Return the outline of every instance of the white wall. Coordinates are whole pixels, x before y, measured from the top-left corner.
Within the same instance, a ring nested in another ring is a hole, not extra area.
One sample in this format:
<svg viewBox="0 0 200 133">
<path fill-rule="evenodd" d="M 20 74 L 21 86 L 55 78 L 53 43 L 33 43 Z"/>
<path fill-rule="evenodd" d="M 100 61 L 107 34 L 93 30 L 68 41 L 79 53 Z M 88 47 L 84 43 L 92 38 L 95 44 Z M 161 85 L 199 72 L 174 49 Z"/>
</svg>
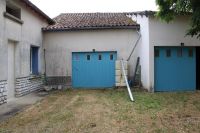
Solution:
<svg viewBox="0 0 200 133">
<path fill-rule="evenodd" d="M 138 35 L 136 31 L 131 29 L 127 30 L 123 29 L 116 30 L 112 29 L 114 30 L 87 30 L 77 31 L 55 32 L 44 32 L 44 44 L 46 51 L 47 72 L 47 76 L 70 76 L 72 75 L 71 64 L 71 58 L 72 52 L 81 52 L 92 51 L 92 49 L 96 49 L 96 51 L 117 51 L 118 53 L 118 59 L 123 59 L 127 60 L 128 57 L 138 37 Z M 133 55 L 131 60 L 129 63 L 129 71 L 131 77 L 135 66 L 136 65 L 132 64 L 137 62 L 132 60 L 135 60 L 137 56 Z"/>
<path fill-rule="evenodd" d="M 143 15 L 144 16 L 139 15 L 135 16 L 136 15 L 132 16 L 132 19 L 138 23 L 139 25 L 140 23 L 140 28 L 141 38 L 137 48 L 138 54 L 140 58 L 141 72 L 141 81 L 144 88 L 148 89 L 150 88 L 150 84 L 149 81 L 150 81 L 149 77 L 150 79 L 149 70 L 150 72 L 149 67 L 149 18 Z"/>
<path fill-rule="evenodd" d="M 15 73 L 16 77 L 20 77 L 29 76 L 30 74 L 30 49 L 31 45 L 37 46 L 40 47 L 39 70 L 42 74 L 44 72 L 43 69 L 43 44 L 42 46 L 43 41 L 43 37 L 42 33 L 41 28 L 46 26 L 48 25 L 46 21 L 33 11 L 27 7 L 21 2 L 18 0 L 12 1 L 15 5 L 21 8 L 21 20 L 25 22 L 22 24 L 20 24 L 8 18 L 4 17 L 3 12 L 5 12 L 6 4 L 6 0 L 1 0 L 0 3 L 0 55 L 0 61 L 1 65 L 0 74 L 0 80 L 7 80 L 7 52 L 7 48 L 8 40 L 11 40 L 16 42 L 16 49 L 15 53 L 16 53 L 15 57 L 16 63 Z"/>
<path fill-rule="evenodd" d="M 171 21 L 168 25 L 166 22 L 160 21 L 157 19 L 153 17 L 149 17 L 149 27 L 150 43 L 150 47 L 149 51 L 150 61 L 149 67 L 150 71 L 150 87 L 154 88 L 154 46 L 180 46 L 181 41 L 182 42 L 185 43 L 185 46 L 200 46 L 200 40 L 195 38 L 196 37 L 185 36 L 186 32 L 189 27 L 189 17 L 187 16 L 178 16 L 172 23 Z"/>
<path fill-rule="evenodd" d="M 5 34 L 4 20 L 3 13 L 5 11 L 6 5 L 5 0 L 0 0 L 0 80 L 6 80 L 7 78 L 7 59 L 6 57 L 7 53 L 7 49 L 6 47 L 4 38 Z"/>
</svg>

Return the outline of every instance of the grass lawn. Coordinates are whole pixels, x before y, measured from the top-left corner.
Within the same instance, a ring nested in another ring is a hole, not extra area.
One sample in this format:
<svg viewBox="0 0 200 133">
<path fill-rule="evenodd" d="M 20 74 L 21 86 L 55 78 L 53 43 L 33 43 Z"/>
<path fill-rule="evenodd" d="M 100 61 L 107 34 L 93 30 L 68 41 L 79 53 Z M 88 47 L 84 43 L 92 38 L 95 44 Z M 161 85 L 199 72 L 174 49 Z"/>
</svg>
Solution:
<svg viewBox="0 0 200 133">
<path fill-rule="evenodd" d="M 134 92 L 135 102 L 130 102 L 126 89 L 122 90 L 72 90 L 56 92 L 53 92 L 43 100 L 28 108 L 14 117 L 0 124 L 0 132 L 33 133 L 64 133 L 62 132 L 77 133 L 116 133 L 120 132 L 125 133 L 142 133 L 146 132 L 165 133 L 169 133 L 200 132 L 200 92 L 194 93 L 190 92 L 186 93 L 156 93 L 138 92 Z"/>
</svg>

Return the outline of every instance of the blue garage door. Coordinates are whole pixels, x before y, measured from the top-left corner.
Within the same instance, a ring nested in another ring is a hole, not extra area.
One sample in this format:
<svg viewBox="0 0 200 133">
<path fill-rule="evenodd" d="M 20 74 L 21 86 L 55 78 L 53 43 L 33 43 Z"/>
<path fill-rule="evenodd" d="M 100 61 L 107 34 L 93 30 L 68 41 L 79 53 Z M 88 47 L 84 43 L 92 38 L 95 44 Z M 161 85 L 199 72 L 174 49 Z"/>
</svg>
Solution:
<svg viewBox="0 0 200 133">
<path fill-rule="evenodd" d="M 115 52 L 75 52 L 73 53 L 72 54 L 72 84 L 74 88 L 104 88 L 113 87 L 115 84 L 115 61 L 117 57 L 117 53 Z"/>
<path fill-rule="evenodd" d="M 155 47 L 155 67 L 155 91 L 194 91 L 196 88 L 196 53 L 195 48 L 191 47 Z"/>
</svg>

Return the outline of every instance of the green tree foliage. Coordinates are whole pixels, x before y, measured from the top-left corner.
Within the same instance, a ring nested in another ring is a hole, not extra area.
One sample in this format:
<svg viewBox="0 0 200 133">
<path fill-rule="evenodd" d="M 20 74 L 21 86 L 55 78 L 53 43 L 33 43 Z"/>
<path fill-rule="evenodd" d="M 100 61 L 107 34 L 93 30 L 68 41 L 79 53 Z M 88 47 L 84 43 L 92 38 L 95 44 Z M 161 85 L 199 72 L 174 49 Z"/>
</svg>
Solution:
<svg viewBox="0 0 200 133">
<path fill-rule="evenodd" d="M 159 7 L 159 12 L 157 14 L 158 17 L 167 22 L 169 22 L 174 19 L 176 15 L 186 15 L 190 14 L 191 16 L 191 21 L 190 25 L 191 25 L 190 29 L 187 31 L 187 35 L 191 35 L 193 38 L 193 36 L 197 36 L 197 38 L 200 38 L 200 0 L 156 0 L 156 3 Z"/>
</svg>

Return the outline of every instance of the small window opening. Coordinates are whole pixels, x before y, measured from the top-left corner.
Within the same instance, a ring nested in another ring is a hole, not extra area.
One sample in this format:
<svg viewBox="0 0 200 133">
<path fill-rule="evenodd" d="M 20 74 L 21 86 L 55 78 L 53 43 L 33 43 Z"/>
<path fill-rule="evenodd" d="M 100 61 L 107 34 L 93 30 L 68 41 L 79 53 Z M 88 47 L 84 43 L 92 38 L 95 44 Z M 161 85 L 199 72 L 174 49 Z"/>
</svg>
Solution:
<svg viewBox="0 0 200 133">
<path fill-rule="evenodd" d="M 6 6 L 6 13 L 7 13 L 19 19 L 21 19 L 21 9 L 13 5 L 14 4 L 7 3 Z"/>
<path fill-rule="evenodd" d="M 188 52 L 188 55 L 189 57 L 193 57 L 193 49 L 191 47 Z"/>
<path fill-rule="evenodd" d="M 110 60 L 113 60 L 113 54 L 110 55 Z"/>
<path fill-rule="evenodd" d="M 182 49 L 181 48 L 177 50 L 177 55 L 178 57 L 182 57 Z"/>
<path fill-rule="evenodd" d="M 102 55 L 99 55 L 98 58 L 100 60 L 102 60 Z"/>
<path fill-rule="evenodd" d="M 79 56 L 77 55 L 75 55 L 75 60 L 79 60 Z"/>
<path fill-rule="evenodd" d="M 155 49 L 155 54 L 154 52 L 155 56 L 155 57 L 159 57 L 159 50 L 157 49 Z"/>
<path fill-rule="evenodd" d="M 171 51 L 172 50 L 168 49 L 166 51 L 166 57 L 171 57 Z"/>
<path fill-rule="evenodd" d="M 87 55 L 87 60 L 90 60 L 90 55 Z"/>
</svg>

